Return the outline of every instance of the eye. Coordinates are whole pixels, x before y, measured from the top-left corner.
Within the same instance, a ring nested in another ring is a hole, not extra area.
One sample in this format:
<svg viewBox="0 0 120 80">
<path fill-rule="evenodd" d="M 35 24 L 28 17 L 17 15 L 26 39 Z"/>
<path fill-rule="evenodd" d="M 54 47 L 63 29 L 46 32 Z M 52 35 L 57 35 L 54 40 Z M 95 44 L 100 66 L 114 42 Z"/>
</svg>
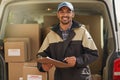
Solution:
<svg viewBox="0 0 120 80">
<path fill-rule="evenodd" d="M 67 11 L 67 13 L 71 13 L 71 11 Z"/>
<path fill-rule="evenodd" d="M 62 14 L 65 12 L 63 11 L 58 12 Z"/>
</svg>

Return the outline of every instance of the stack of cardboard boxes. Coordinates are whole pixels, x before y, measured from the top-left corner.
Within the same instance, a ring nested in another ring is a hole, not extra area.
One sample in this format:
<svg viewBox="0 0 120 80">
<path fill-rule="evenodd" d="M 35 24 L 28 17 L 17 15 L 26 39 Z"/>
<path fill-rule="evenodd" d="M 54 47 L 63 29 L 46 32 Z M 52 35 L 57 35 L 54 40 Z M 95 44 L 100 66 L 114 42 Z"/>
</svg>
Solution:
<svg viewBox="0 0 120 80">
<path fill-rule="evenodd" d="M 45 72 L 39 72 L 36 66 L 37 66 L 37 62 L 35 61 L 36 57 L 36 55 L 39 49 L 41 44 L 40 41 L 40 28 L 39 24 L 12 24 L 6 27 L 6 32 L 5 36 L 6 38 L 4 39 L 5 59 L 6 63 L 8 63 L 8 80 L 47 80 L 47 73 Z"/>
</svg>

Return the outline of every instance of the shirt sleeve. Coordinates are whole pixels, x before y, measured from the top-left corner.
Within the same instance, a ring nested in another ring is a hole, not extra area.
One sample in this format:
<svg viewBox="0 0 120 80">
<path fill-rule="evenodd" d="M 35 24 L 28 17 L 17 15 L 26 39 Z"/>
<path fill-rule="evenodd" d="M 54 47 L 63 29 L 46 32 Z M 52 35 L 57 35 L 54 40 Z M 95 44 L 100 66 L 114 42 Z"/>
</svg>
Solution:
<svg viewBox="0 0 120 80">
<path fill-rule="evenodd" d="M 83 67 L 88 65 L 95 61 L 98 57 L 98 51 L 96 46 L 91 36 L 88 31 L 84 28 L 83 27 L 84 31 L 84 32 L 82 36 L 83 36 L 82 39 L 82 44 L 83 48 L 82 55 L 78 57 L 76 57 L 76 66 L 79 67 Z"/>
<path fill-rule="evenodd" d="M 39 56 L 45 57 L 48 56 L 49 51 L 48 53 L 49 50 L 48 45 L 49 47 L 49 43 L 48 36 L 46 36 L 45 40 L 44 40 L 42 45 L 39 50 L 37 56 L 36 54 L 37 59 Z M 37 67 L 39 71 L 44 72 L 45 72 L 42 67 L 42 64 L 38 62 L 37 63 Z"/>
</svg>

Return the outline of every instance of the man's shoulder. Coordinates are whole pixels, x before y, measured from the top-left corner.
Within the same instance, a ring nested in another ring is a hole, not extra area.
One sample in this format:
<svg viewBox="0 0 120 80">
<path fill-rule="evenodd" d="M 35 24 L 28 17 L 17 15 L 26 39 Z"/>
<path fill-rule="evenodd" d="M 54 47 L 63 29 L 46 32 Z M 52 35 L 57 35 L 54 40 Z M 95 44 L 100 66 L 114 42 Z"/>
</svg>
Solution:
<svg viewBox="0 0 120 80">
<path fill-rule="evenodd" d="M 81 24 L 81 26 L 75 29 L 82 30 L 86 30 L 86 26 L 83 24 Z"/>
</svg>

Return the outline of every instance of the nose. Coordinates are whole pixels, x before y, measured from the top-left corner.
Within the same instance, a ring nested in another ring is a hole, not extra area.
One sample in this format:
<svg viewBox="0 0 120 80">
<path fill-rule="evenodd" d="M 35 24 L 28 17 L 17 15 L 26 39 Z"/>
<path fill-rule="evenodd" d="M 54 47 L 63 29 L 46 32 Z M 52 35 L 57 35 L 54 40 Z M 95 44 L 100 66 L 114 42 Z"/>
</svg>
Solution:
<svg viewBox="0 0 120 80">
<path fill-rule="evenodd" d="M 66 12 L 65 11 L 63 15 L 66 16 L 69 14 Z"/>
<path fill-rule="evenodd" d="M 62 16 L 63 15 L 66 16 L 70 13 L 67 12 L 63 12 Z"/>
</svg>

